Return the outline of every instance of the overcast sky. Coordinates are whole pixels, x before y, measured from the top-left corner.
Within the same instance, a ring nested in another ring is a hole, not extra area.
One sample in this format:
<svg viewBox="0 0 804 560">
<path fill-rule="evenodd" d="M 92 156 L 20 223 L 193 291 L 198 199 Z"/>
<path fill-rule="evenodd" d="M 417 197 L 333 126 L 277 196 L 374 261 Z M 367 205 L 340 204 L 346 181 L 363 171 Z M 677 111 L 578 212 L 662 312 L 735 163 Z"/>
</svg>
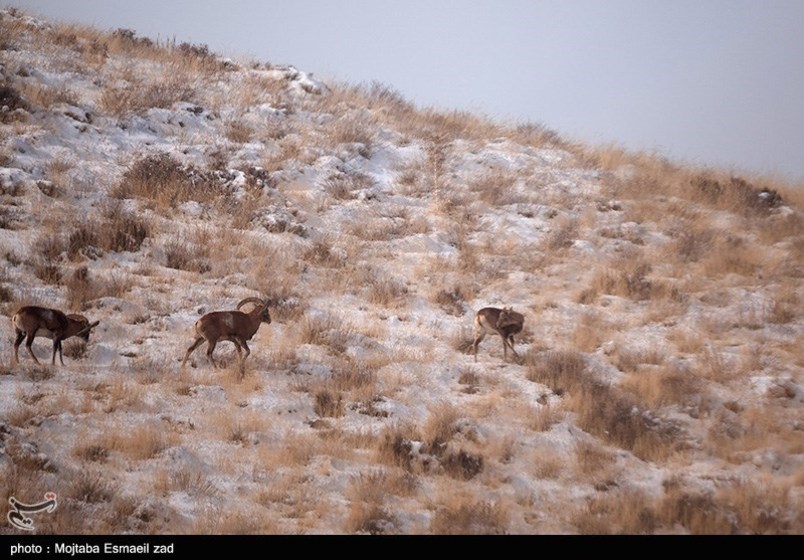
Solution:
<svg viewBox="0 0 804 560">
<path fill-rule="evenodd" d="M 540 122 L 570 139 L 593 143 L 613 142 L 632 149 L 656 151 L 676 160 L 786 176 L 804 182 L 804 0 L 199 0 L 0 0 L 0 6 L 12 6 L 59 21 L 84 23 L 104 29 L 127 28 L 146 38 L 202 43 L 227 56 L 295 66 L 320 78 L 356 83 L 378 81 L 389 85 L 419 105 L 472 110 L 512 123 Z"/>
</svg>

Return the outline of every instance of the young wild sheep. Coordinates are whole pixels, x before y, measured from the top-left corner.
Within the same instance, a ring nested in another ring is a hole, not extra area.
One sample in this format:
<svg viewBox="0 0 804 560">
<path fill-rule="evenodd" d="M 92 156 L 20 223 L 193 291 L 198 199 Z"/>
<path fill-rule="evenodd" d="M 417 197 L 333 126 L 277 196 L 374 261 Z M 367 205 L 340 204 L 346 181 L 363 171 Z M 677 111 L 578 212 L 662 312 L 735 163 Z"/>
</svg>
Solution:
<svg viewBox="0 0 804 560">
<path fill-rule="evenodd" d="M 219 311 L 206 314 L 196 321 L 194 328 L 196 339 L 188 349 L 182 362 L 183 368 L 191 353 L 205 341 L 208 343 L 207 356 L 214 368 L 218 367 L 213 358 L 213 352 L 218 341 L 230 341 L 234 343 L 242 363 L 251 353 L 247 343 L 257 331 L 261 323 L 271 324 L 271 319 L 268 307 L 272 302 L 251 296 L 238 302 L 236 311 Z M 240 311 L 241 307 L 249 303 L 258 304 L 248 313 Z M 245 357 L 241 352 L 241 346 L 245 351 Z"/>
<path fill-rule="evenodd" d="M 519 357 L 514 348 L 514 335 L 522 331 L 524 322 L 524 315 L 513 311 L 511 307 L 502 309 L 490 307 L 479 309 L 474 320 L 474 338 L 473 347 L 475 363 L 477 359 L 477 351 L 479 343 L 484 339 L 487 334 L 499 334 L 503 340 L 504 358 L 507 362 L 507 349 L 510 348 L 514 355 Z"/>
<path fill-rule="evenodd" d="M 17 310 L 11 319 L 16 332 L 16 339 L 14 345 L 14 353 L 15 363 L 19 363 L 18 348 L 27 334 L 26 347 L 30 355 L 36 363 L 40 364 L 32 350 L 32 344 L 35 337 L 47 337 L 53 340 L 52 363 L 54 366 L 57 349 L 60 361 L 63 367 L 62 341 L 73 336 L 78 336 L 88 343 L 91 330 L 98 325 L 99 321 L 90 324 L 89 320 L 85 316 L 74 314 L 67 315 L 58 310 L 34 306 L 24 306 Z"/>
</svg>

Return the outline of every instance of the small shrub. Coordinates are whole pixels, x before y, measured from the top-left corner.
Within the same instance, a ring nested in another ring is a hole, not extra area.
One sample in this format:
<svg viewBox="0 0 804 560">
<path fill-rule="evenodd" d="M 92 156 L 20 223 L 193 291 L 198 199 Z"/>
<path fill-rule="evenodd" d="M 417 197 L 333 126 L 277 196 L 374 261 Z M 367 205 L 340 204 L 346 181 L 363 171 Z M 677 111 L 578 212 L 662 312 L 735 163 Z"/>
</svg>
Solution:
<svg viewBox="0 0 804 560">
<path fill-rule="evenodd" d="M 440 459 L 441 464 L 447 474 L 457 479 L 468 480 L 472 479 L 482 471 L 484 466 L 484 460 L 482 456 L 470 453 L 464 450 L 460 450 L 456 453 L 450 453 Z"/>
<path fill-rule="evenodd" d="M 192 166 L 184 166 L 169 154 L 163 153 L 144 157 L 134 163 L 124 175 L 120 183 L 112 191 L 112 196 L 122 199 L 131 198 L 140 198 L 153 202 L 159 209 L 174 208 L 187 201 L 210 202 L 222 193 L 212 177 L 199 171 Z"/>
<path fill-rule="evenodd" d="M 224 133 L 227 139 L 234 143 L 243 144 L 250 142 L 254 134 L 253 128 L 241 121 L 233 120 L 226 123 L 224 130 Z"/>
<path fill-rule="evenodd" d="M 526 360 L 528 368 L 527 378 L 531 381 L 545 384 L 552 388 L 554 392 L 561 394 L 567 391 L 572 392 L 585 383 L 586 361 L 581 353 L 569 350 L 557 350 L 541 355 L 528 354 Z"/>
<path fill-rule="evenodd" d="M 17 111 L 18 109 L 24 112 L 30 112 L 30 105 L 15 88 L 7 85 L 0 85 L 0 108 L 8 106 L 8 110 L 0 111 L 0 122 L 5 123 L 9 123 L 19 117 Z"/>
<path fill-rule="evenodd" d="M 314 411 L 321 417 L 339 417 L 344 415 L 344 408 L 342 395 L 338 392 L 334 392 L 328 389 L 322 389 L 315 393 Z"/>
<path fill-rule="evenodd" d="M 208 256 L 208 250 L 204 247 L 194 244 L 177 241 L 169 241 L 164 248 L 166 259 L 166 267 L 175 269 L 201 273 L 205 273 L 211 271 L 211 265 Z"/>
<path fill-rule="evenodd" d="M 100 472 L 81 470 L 70 482 L 67 493 L 70 498 L 90 504 L 106 502 L 110 501 L 116 492 L 116 488 L 110 483 L 103 478 Z"/>
<path fill-rule="evenodd" d="M 73 454 L 77 457 L 85 461 L 92 462 L 104 463 L 107 461 L 109 454 L 109 449 L 102 445 L 91 444 L 87 445 L 82 445 L 73 450 Z"/>
<path fill-rule="evenodd" d="M 461 500 L 455 505 L 448 504 L 441 507 L 437 510 L 431 521 L 430 530 L 431 534 L 456 535 L 489 534 L 502 534 L 506 532 L 508 518 L 507 513 L 499 503 L 484 501 L 474 501 L 468 500 Z"/>
</svg>

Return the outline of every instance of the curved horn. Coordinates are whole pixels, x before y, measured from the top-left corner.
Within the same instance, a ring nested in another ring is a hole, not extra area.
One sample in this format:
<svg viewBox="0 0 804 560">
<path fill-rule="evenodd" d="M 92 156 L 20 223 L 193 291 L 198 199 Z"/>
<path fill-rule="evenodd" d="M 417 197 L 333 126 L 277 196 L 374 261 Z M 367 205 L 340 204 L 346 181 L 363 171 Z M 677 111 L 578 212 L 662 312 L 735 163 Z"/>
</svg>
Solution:
<svg viewBox="0 0 804 560">
<path fill-rule="evenodd" d="M 250 297 L 242 300 L 237 304 L 236 309 L 240 310 L 242 306 L 246 305 L 248 303 L 255 303 L 260 306 L 266 306 L 268 303 L 259 298 L 255 297 Z"/>
<path fill-rule="evenodd" d="M 86 332 L 91 331 L 91 330 L 99 325 L 99 321 L 95 321 L 95 322 L 90 324 L 77 333 L 75 336 L 79 336 Z"/>
</svg>

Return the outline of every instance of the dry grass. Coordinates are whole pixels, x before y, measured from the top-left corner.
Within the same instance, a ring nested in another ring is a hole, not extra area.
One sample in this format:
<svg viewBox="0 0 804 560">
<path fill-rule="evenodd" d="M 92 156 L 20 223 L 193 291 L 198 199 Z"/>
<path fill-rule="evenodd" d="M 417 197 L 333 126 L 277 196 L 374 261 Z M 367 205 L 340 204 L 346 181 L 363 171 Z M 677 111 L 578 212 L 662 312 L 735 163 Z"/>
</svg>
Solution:
<svg viewBox="0 0 804 560">
<path fill-rule="evenodd" d="M 106 479 L 101 471 L 89 470 L 80 470 L 70 481 L 66 493 L 68 497 L 81 502 L 92 504 L 111 501 L 117 492 L 117 488 L 113 483 Z"/>
<path fill-rule="evenodd" d="M 679 428 L 675 424 L 654 415 L 650 411 L 641 407 L 635 399 L 599 382 L 588 384 L 569 399 L 568 407 L 576 412 L 578 426 L 590 433 L 624 449 L 629 450 L 642 459 L 661 462 L 669 459 L 683 449 Z"/>
<path fill-rule="evenodd" d="M 575 347 L 581 352 L 592 352 L 600 346 L 608 337 L 608 324 L 597 310 L 589 310 L 583 312 L 577 322 L 572 335 L 572 339 Z"/>
<path fill-rule="evenodd" d="M 641 534 L 653 534 L 657 528 L 657 521 L 651 498 L 640 491 L 624 490 L 594 496 L 573 514 L 571 519 L 579 534 L 587 535 L 620 534 L 636 535 Z"/>
<path fill-rule="evenodd" d="M 78 105 L 79 102 L 75 93 L 68 87 L 64 85 L 45 85 L 27 82 L 21 82 L 21 93 L 25 98 L 35 105 L 48 109 L 57 104 Z"/>
<path fill-rule="evenodd" d="M 593 279 L 591 285 L 582 298 L 584 303 L 593 301 L 596 295 L 600 293 L 625 297 L 638 301 L 649 300 L 653 298 L 665 296 L 668 292 L 663 284 L 647 278 L 653 268 L 650 264 L 636 257 L 627 257 L 617 261 L 610 267 L 599 271 Z"/>
<path fill-rule="evenodd" d="M 515 203 L 519 201 L 521 197 L 515 192 L 515 187 L 519 178 L 518 174 L 506 169 L 496 169 L 478 177 L 473 177 L 467 187 L 478 199 L 493 207 L 497 207 Z"/>
<path fill-rule="evenodd" d="M 544 384 L 551 388 L 555 393 L 561 395 L 567 392 L 574 392 L 585 383 L 587 378 L 586 369 L 586 360 L 581 353 L 570 350 L 557 350 L 539 354 L 530 351 L 526 356 L 526 362 L 528 369 L 527 378 L 531 381 Z"/>
<path fill-rule="evenodd" d="M 112 197 L 120 199 L 137 198 L 162 211 L 175 207 L 187 201 L 211 203 L 223 193 L 211 177 L 191 166 L 183 165 L 169 154 L 162 153 L 145 157 L 133 163 L 124 175 L 122 180 L 110 193 Z"/>
<path fill-rule="evenodd" d="M 447 494 L 435 504 L 435 510 L 429 529 L 431 534 L 442 535 L 478 535 L 503 534 L 507 532 L 509 516 L 507 508 L 499 501 L 482 500 L 471 496 L 458 493 L 459 494 Z"/>
<path fill-rule="evenodd" d="M 555 405 L 543 405 L 538 408 L 534 408 L 528 417 L 528 427 L 533 430 L 541 432 L 550 430 L 552 426 L 561 421 L 563 414 L 561 406 Z"/>
<path fill-rule="evenodd" d="M 152 118 L 173 154 L 121 154 L 109 163 L 109 180 L 64 154 L 20 171 L 43 180 L 2 182 L 0 224 L 11 241 L 0 281 L 0 310 L 7 314 L 20 297 L 67 307 L 104 320 L 104 339 L 89 346 L 89 357 L 132 335 L 133 348 L 118 368 L 94 368 L 82 343 L 66 345 L 73 369 L 0 366 L 1 379 L 28 387 L 5 412 L 3 486 L 10 492 L 40 493 L 56 477 L 64 481 L 65 502 L 42 528 L 52 533 L 125 532 L 285 533 L 296 532 L 398 533 L 408 529 L 443 534 L 498 534 L 540 518 L 561 532 L 636 534 L 667 533 L 801 533 L 799 456 L 802 451 L 798 367 L 804 363 L 798 332 L 802 315 L 803 214 L 778 207 L 779 199 L 802 208 L 804 194 L 784 182 L 681 167 L 653 154 L 634 154 L 613 146 L 590 150 L 568 144 L 539 124 L 510 128 L 467 113 L 419 109 L 386 86 L 334 86 L 321 95 L 299 93 L 292 79 L 275 78 L 266 63 L 241 67 L 218 59 L 202 45 L 156 43 L 123 29 L 107 34 L 76 26 L 35 27 L 6 16 L 0 19 L 0 49 L 8 55 L 0 98 L 0 123 L 11 139 L 0 147 L 0 166 L 14 168 L 31 158 L 16 147 L 58 130 L 41 126 L 27 111 L 50 107 L 73 126 L 98 127 L 111 115 L 122 130 Z M 228 370 L 177 372 L 175 360 L 152 358 L 148 349 L 169 342 L 177 311 L 200 305 L 186 289 L 192 282 L 213 301 L 235 301 L 243 288 L 275 299 L 267 353 L 256 352 L 244 380 L 226 347 Z M 470 311 L 478 301 L 534 292 L 516 276 L 537 272 L 544 313 L 538 332 L 544 351 L 530 350 L 522 363 L 479 369 L 454 350 L 465 351 Z M 515 144 L 570 151 L 551 169 L 535 164 L 465 176 L 461 161 Z M 548 234 L 543 241 L 526 243 L 517 235 L 491 241 L 492 210 L 509 205 Z M 90 100 L 72 84 L 40 86 L 18 54 L 40 48 L 50 70 L 93 81 L 98 88 Z M 56 461 L 34 451 L 54 424 L 92 421 L 106 417 L 97 430 L 81 433 Z M 453 246 L 456 254 L 422 258 L 410 275 L 400 273 L 395 247 L 415 243 L 419 233 Z M 176 111 L 178 100 L 198 104 L 182 116 L 216 130 L 212 142 L 155 107 Z M 163 469 L 179 441 L 210 468 Z M 155 464 L 153 503 L 121 493 L 149 477 Z M 391 185 L 380 171 L 388 147 L 403 146 Z M 628 342 L 629 330 L 645 329 L 668 344 L 642 347 Z M 651 473 L 681 471 L 690 477 L 648 487 Z M 69 220 L 79 197 L 98 203 L 81 220 Z M 423 330 L 422 345 L 402 346 L 415 324 Z M 104 296 L 128 300 L 119 325 L 107 320 L 121 310 Z M 575 190 L 593 186 L 598 176 L 602 192 L 590 200 Z M 572 259 L 589 244 L 602 252 L 588 261 Z M 203 416 L 183 417 L 195 401 L 209 407 Z M 193 512 L 174 512 L 170 505 L 191 497 Z M 571 169 L 585 174 L 584 184 L 563 184 Z M 47 206 L 49 218 L 27 211 L 34 200 Z M 339 295 L 354 312 L 350 318 L 333 307 Z M 185 227 L 191 209 L 207 227 Z M 232 183 L 234 167 L 244 172 L 245 184 Z M 219 475 L 237 483 L 217 487 Z M 382 148 L 383 160 L 364 162 Z M 266 103 L 277 111 L 250 110 Z"/>
<path fill-rule="evenodd" d="M 120 272 L 113 273 L 106 277 L 97 278 L 90 276 L 88 267 L 80 267 L 73 270 L 72 274 L 63 282 L 67 290 L 67 296 L 68 308 L 80 311 L 86 308 L 88 303 L 103 297 L 110 297 L 121 298 L 133 287 L 133 280 L 128 276 Z"/>
<path fill-rule="evenodd" d="M 345 521 L 344 530 L 348 533 L 386 534 L 394 532 L 395 520 L 393 516 L 384 506 L 388 493 L 389 477 L 385 471 L 376 470 L 364 472 L 354 476 L 345 495 L 351 500 L 349 514 Z"/>
<path fill-rule="evenodd" d="M 296 335 L 299 344 L 314 344 L 328 347 L 333 353 L 340 354 L 345 352 L 349 338 L 353 331 L 352 327 L 333 315 L 327 314 L 305 314 L 297 326 Z"/>
<path fill-rule="evenodd" d="M 616 360 L 615 364 L 622 372 L 635 372 L 639 370 L 641 365 L 662 365 L 665 361 L 667 352 L 665 348 L 655 345 L 646 348 L 632 349 L 620 346 L 617 351 Z"/>
<path fill-rule="evenodd" d="M 578 471 L 585 479 L 602 480 L 610 478 L 613 471 L 613 465 L 616 459 L 614 454 L 598 445 L 585 440 L 576 443 L 575 448 L 575 465 Z"/>
<path fill-rule="evenodd" d="M 585 360 L 581 354 L 571 351 L 553 351 L 541 354 L 529 353 L 526 358 L 528 380 L 548 385 L 558 395 L 569 394 L 566 403 L 568 410 L 575 412 L 578 426 L 586 431 L 633 452 L 638 456 L 655 460 L 665 460 L 679 451 L 678 430 L 676 426 L 652 415 L 650 411 L 645 409 L 632 397 L 598 380 L 586 369 Z"/>
<path fill-rule="evenodd" d="M 367 292 L 366 296 L 368 301 L 373 304 L 385 307 L 402 307 L 407 303 L 408 295 L 408 287 L 400 280 L 372 270 L 366 270 L 364 273 L 364 281 L 363 285 L 367 285 Z"/>
<path fill-rule="evenodd" d="M 143 424 L 119 433 L 108 433 L 103 437 L 100 445 L 119 452 L 134 460 L 147 460 L 153 458 L 169 446 L 170 439 L 163 429 L 157 424 Z"/>
<path fill-rule="evenodd" d="M 692 371 L 680 364 L 665 364 L 659 368 L 642 371 L 635 371 L 628 375 L 622 383 L 620 387 L 635 394 L 639 400 L 654 409 L 676 404 L 682 405 L 690 403 L 700 396 L 704 388 L 699 378 L 694 375 Z"/>
<path fill-rule="evenodd" d="M 248 124 L 238 120 L 231 120 L 226 123 L 224 130 L 225 137 L 231 142 L 239 144 L 244 144 L 251 141 L 255 133 L 254 129 Z"/>
</svg>

